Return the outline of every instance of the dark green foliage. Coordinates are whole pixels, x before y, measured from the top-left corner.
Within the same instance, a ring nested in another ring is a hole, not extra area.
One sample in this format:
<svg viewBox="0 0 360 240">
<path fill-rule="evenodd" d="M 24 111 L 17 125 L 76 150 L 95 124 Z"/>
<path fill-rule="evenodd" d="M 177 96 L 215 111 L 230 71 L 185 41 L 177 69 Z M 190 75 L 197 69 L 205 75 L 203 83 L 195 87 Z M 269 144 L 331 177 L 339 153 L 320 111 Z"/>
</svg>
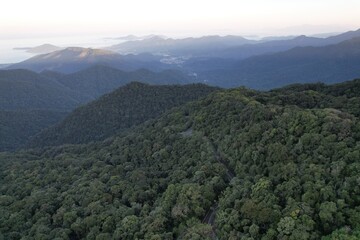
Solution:
<svg viewBox="0 0 360 240">
<path fill-rule="evenodd" d="M 78 106 L 86 101 L 90 100 L 89 98 L 64 86 L 60 83 L 53 79 L 27 70 L 0 70 L 0 151 L 7 151 L 16 149 L 23 146 L 29 139 L 32 136 L 38 133 L 43 129 L 58 122 L 63 119 L 65 113 Z"/>
<path fill-rule="evenodd" d="M 331 85 L 326 85 L 322 83 L 308 84 L 298 84 L 292 85 L 265 93 L 257 96 L 255 100 L 262 102 L 271 102 L 272 104 L 283 105 L 295 105 L 304 108 L 335 108 L 353 114 L 358 117 L 360 116 L 360 79 Z"/>
<path fill-rule="evenodd" d="M 340 229 L 335 231 L 330 235 L 322 238 L 322 240 L 356 240 L 360 239 L 360 230 L 351 230 L 350 228 L 346 227 Z"/>
<path fill-rule="evenodd" d="M 32 109 L 55 110 L 67 111 L 76 107 L 89 100 L 89 98 L 64 86 L 57 81 L 27 70 L 17 69 L 19 70 L 0 70 L 0 110 L 28 110 Z"/>
<path fill-rule="evenodd" d="M 203 228 L 200 220 L 212 203 L 224 178 L 224 168 L 214 159 L 212 150 L 198 132 L 185 138 L 179 133 L 186 129 L 186 119 L 179 121 L 177 112 L 159 122 L 154 122 L 123 138 L 117 138 L 112 141 L 85 146 L 59 147 L 40 152 L 26 152 L 15 155 L 1 155 L 0 191 L 0 232 L 4 233 L 7 240 L 10 236 L 30 236 L 37 239 L 42 237 L 46 239 L 63 238 L 75 238 L 100 239 L 112 236 L 117 239 L 151 238 L 170 239 L 196 224 Z M 205 231 L 193 229 L 193 234 Z M 202 178 L 196 177 L 201 173 Z"/>
<path fill-rule="evenodd" d="M 98 141 L 114 135 L 153 118 L 157 117 L 168 109 L 205 96 L 214 91 L 219 89 L 200 84 L 167 86 L 152 86 L 141 83 L 133 82 L 89 104 L 79 108 L 73 112 L 63 121 L 55 126 L 48 129 L 36 136 L 29 146 L 36 147 L 66 144 L 69 143 L 85 143 L 93 141 Z"/>
<path fill-rule="evenodd" d="M 129 72 L 122 71 L 108 67 L 100 66 L 96 66 L 76 73 L 67 75 L 48 71 L 40 74 L 26 70 L 0 70 L 0 111 L 4 110 L 4 112 L 0 112 L 0 151 L 16 149 L 28 141 L 30 137 L 38 133 L 45 128 L 56 123 L 62 119 L 60 116 L 56 118 L 58 112 L 68 112 L 79 106 L 132 81 L 139 81 L 151 84 L 184 84 L 190 79 L 179 71 L 175 71 L 169 70 L 155 73 L 147 70 L 141 69 L 137 71 Z M 184 103 L 180 100 L 169 103 L 161 103 L 166 107 Z M 154 113 L 150 113 L 150 117 L 158 116 L 161 105 Z M 187 101 L 186 96 L 179 96 L 177 98 L 184 97 L 184 101 Z M 101 136 L 98 138 L 102 139 L 105 137 Z M 133 124 L 140 123 L 135 121 Z M 198 94 L 201 95 L 200 89 Z M 49 112 L 48 116 L 45 111 Z M 125 125 L 129 125 L 128 121 Z"/>
<path fill-rule="evenodd" d="M 26 70 L 19 69 L 15 70 L 0 70 L 0 110 L 26 110 L 35 109 L 58 110 L 71 110 L 104 94 L 110 92 L 119 87 L 134 81 L 142 82 L 150 84 L 184 84 L 188 83 L 192 80 L 184 74 L 178 71 L 168 70 L 160 72 L 153 72 L 143 69 L 131 72 L 125 72 L 113 68 L 102 66 L 95 66 L 79 72 L 71 74 L 62 74 L 54 72 L 45 72 L 40 74 Z"/>
<path fill-rule="evenodd" d="M 0 111 L 0 151 L 10 151 L 23 146 L 27 142 L 31 136 L 35 135 L 43 129 L 52 125 L 60 121 L 66 116 L 67 112 L 60 112 L 41 110 L 32 110 L 30 111 Z"/>
<path fill-rule="evenodd" d="M 211 239 L 216 235 L 218 239 L 339 239 L 358 239 L 360 226 L 360 190 L 359 186 L 360 168 L 360 122 L 353 105 L 355 96 L 345 88 L 337 93 L 336 88 L 316 85 L 305 88 L 300 86 L 265 93 L 252 91 L 242 88 L 212 93 L 205 98 L 171 110 L 157 119 L 149 121 L 126 133 L 97 143 L 53 147 L 0 155 L 0 231 L 4 239 L 175 239 Z M 210 208 L 215 209 L 215 227 L 201 222 Z M 331 100 L 326 105 L 322 105 L 319 95 Z M 344 84 L 350 89 L 358 85 L 358 81 Z M 231 169 L 236 174 L 229 182 L 228 173 Z M 338 106 L 339 97 L 344 104 Z M 217 159 L 219 154 L 225 164 Z M 351 94 L 341 95 L 341 91 Z"/>
</svg>

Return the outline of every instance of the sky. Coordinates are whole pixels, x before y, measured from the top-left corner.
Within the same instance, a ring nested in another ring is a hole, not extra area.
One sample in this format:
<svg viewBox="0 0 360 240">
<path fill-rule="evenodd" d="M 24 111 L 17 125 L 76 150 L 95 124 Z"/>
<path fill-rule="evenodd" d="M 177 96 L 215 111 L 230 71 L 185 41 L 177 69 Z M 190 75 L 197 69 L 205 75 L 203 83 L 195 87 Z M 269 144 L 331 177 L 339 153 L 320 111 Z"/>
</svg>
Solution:
<svg viewBox="0 0 360 240">
<path fill-rule="evenodd" d="M 2 0 L 0 4 L 0 38 L 22 38 L 76 35 L 100 35 L 109 36 L 133 34 L 160 34 L 170 36 L 193 36 L 217 34 L 222 35 L 232 34 L 241 35 L 290 35 L 338 32 L 360 28 L 360 0 L 223 0 L 217 1 L 211 0 L 98 0 Z"/>
</svg>

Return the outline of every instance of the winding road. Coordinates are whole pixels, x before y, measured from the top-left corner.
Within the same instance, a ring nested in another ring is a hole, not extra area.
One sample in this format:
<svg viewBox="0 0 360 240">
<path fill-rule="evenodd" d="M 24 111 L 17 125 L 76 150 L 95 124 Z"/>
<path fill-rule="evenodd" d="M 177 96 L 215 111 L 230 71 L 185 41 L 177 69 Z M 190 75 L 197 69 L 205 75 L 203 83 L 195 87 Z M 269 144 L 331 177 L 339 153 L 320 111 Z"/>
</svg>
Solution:
<svg viewBox="0 0 360 240">
<path fill-rule="evenodd" d="M 225 166 L 226 170 L 226 177 L 227 183 L 230 183 L 231 181 L 235 176 L 235 174 L 233 170 L 229 167 L 228 162 L 229 161 L 224 160 L 224 159 L 216 146 L 208 137 L 205 136 L 203 137 L 204 141 L 208 142 L 213 149 L 215 159 L 224 166 Z M 212 227 L 212 239 L 217 240 L 219 239 L 216 234 L 215 224 L 215 220 L 216 214 L 218 208 L 218 204 L 216 201 L 209 209 L 204 217 L 202 221 L 202 223 L 211 225 Z M 185 234 L 184 232 L 176 239 L 182 239 Z"/>
<path fill-rule="evenodd" d="M 224 159 L 218 149 L 212 141 L 208 138 L 204 136 L 204 140 L 208 142 L 211 146 L 213 149 L 215 156 L 216 160 L 220 163 L 225 166 L 226 170 L 226 174 L 227 182 L 230 183 L 231 181 L 235 176 L 235 174 L 233 170 L 229 167 L 228 162 L 229 161 L 224 160 Z M 202 222 L 206 224 L 208 224 L 212 226 L 213 238 L 217 240 L 218 238 L 216 235 L 215 226 L 214 221 L 215 223 L 216 212 L 218 208 L 218 203 L 214 203 L 210 208 L 206 214 Z"/>
</svg>

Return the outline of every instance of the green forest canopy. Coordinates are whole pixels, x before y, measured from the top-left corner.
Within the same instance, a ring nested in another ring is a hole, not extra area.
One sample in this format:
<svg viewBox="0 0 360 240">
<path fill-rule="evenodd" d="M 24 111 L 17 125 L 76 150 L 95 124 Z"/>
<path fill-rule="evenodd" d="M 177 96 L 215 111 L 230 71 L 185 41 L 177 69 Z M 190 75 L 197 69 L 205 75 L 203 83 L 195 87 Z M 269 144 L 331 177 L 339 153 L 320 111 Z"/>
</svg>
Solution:
<svg viewBox="0 0 360 240">
<path fill-rule="evenodd" d="M 210 239 L 215 235 L 220 239 L 357 239 L 360 235 L 360 190 L 359 186 L 360 168 L 360 150 L 359 91 L 352 91 L 359 88 L 360 81 L 356 80 L 335 87 L 322 85 L 298 85 L 269 92 L 259 92 L 240 88 L 216 92 L 200 100 L 179 107 L 122 135 L 118 135 L 98 143 L 41 148 L 0 156 L 0 238 L 11 239 L 172 239 L 179 237 L 183 239 Z M 202 222 L 203 217 L 216 203 L 215 232 L 211 225 Z M 228 168 L 236 174 L 229 183 Z"/>
</svg>

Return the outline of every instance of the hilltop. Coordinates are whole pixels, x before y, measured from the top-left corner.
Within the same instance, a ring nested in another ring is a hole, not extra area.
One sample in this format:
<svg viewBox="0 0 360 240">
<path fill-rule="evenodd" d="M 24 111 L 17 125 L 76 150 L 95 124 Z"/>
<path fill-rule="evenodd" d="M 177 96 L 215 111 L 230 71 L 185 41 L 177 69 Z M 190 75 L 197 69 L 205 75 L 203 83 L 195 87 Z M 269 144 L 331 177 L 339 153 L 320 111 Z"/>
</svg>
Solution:
<svg viewBox="0 0 360 240">
<path fill-rule="evenodd" d="M 187 102 L 196 100 L 203 97 L 219 89 L 201 84 L 193 84 L 181 86 L 177 85 L 171 86 L 152 86 L 137 82 L 132 82 L 90 103 L 75 110 L 70 114 L 61 122 L 52 127 L 45 130 L 38 135 L 28 145 L 32 147 L 85 143 L 102 140 L 120 133 L 132 127 L 159 116 L 166 111 L 174 107 L 179 106 Z"/>
</svg>

